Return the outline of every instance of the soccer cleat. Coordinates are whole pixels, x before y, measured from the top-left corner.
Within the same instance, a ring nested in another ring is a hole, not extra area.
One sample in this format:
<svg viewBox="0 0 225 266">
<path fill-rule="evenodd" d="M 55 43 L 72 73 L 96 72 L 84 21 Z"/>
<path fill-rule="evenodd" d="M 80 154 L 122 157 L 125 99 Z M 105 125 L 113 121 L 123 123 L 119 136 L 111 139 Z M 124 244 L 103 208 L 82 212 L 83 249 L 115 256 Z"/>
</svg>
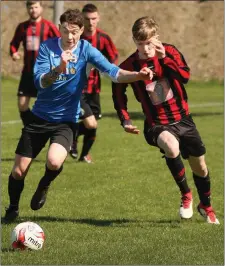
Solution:
<svg viewBox="0 0 225 266">
<path fill-rule="evenodd" d="M 197 207 L 197 209 L 201 216 L 204 217 L 207 222 L 207 223 L 214 224 L 220 224 L 218 219 L 217 219 L 214 211 L 212 207 L 210 206 L 204 206 L 201 202 Z"/>
<path fill-rule="evenodd" d="M 87 155 L 79 158 L 79 162 L 81 162 L 92 163 L 92 159 L 90 155 L 88 153 Z"/>
<path fill-rule="evenodd" d="M 37 188 L 37 189 L 33 196 L 31 200 L 30 206 L 32 210 L 37 210 L 41 208 L 42 208 L 46 201 L 48 191 L 49 187 L 44 187 L 46 188 Z"/>
<path fill-rule="evenodd" d="M 179 213 L 181 218 L 184 219 L 188 219 L 192 217 L 193 215 L 193 206 L 192 208 L 193 202 L 192 195 L 191 190 L 190 192 L 183 194 L 182 193 L 181 202 Z"/>
<path fill-rule="evenodd" d="M 5 223 L 10 223 L 16 220 L 19 215 L 19 212 L 18 207 L 10 206 L 7 209 L 6 207 L 5 217 L 3 219 Z"/>
<path fill-rule="evenodd" d="M 78 157 L 77 145 L 77 141 L 74 141 L 71 148 L 70 153 L 71 157 L 75 159 L 79 158 Z"/>
</svg>

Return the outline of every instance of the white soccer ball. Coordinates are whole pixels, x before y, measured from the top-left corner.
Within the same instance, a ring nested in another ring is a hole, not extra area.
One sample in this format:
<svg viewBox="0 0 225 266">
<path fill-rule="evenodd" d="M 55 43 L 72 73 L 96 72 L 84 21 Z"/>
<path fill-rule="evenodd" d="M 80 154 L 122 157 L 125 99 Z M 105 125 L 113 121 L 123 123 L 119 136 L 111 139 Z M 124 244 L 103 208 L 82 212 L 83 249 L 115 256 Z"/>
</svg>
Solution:
<svg viewBox="0 0 225 266">
<path fill-rule="evenodd" d="M 42 249 L 45 238 L 44 232 L 41 227 L 37 224 L 33 222 L 28 221 L 19 224 L 14 228 L 11 234 L 11 244 L 13 249 L 17 249 L 24 250 L 28 248 L 33 250 L 37 250 Z"/>
</svg>

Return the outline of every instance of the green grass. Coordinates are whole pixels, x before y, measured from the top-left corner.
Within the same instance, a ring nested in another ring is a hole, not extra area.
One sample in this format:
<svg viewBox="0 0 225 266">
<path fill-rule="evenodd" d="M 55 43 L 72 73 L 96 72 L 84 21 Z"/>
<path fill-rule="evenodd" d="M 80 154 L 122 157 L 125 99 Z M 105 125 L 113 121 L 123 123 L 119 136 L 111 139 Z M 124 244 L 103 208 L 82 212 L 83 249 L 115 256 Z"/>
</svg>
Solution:
<svg viewBox="0 0 225 266">
<path fill-rule="evenodd" d="M 64 166 L 64 170 L 54 182 L 49 192 L 48 199 L 45 206 L 36 213 L 29 208 L 30 200 L 43 173 L 47 146 L 41 153 L 31 167 L 26 180 L 24 191 L 21 198 L 20 211 L 21 222 L 29 220 L 36 222 L 43 228 L 46 235 L 46 239 L 43 249 L 39 251 L 11 252 L 10 247 L 10 234 L 16 223 L 8 225 L 2 224 L 2 265 L 69 265 L 81 264 L 102 265 L 110 264 L 119 265 L 137 264 L 162 265 L 224 265 L 224 250 L 223 243 L 224 239 L 223 178 L 224 174 L 223 139 L 223 85 L 216 82 L 203 83 L 190 82 L 187 88 L 192 114 L 207 148 L 206 158 L 212 179 L 212 202 L 221 223 L 220 226 L 210 225 L 204 222 L 195 209 L 194 216 L 191 221 L 181 221 L 178 216 L 178 211 L 180 200 L 179 192 L 158 150 L 147 145 L 142 134 L 138 135 L 129 135 L 123 131 L 115 114 L 111 97 L 110 83 L 104 80 L 101 98 L 103 114 L 103 119 L 99 121 L 98 137 L 92 151 L 92 156 L 95 162 L 93 165 L 80 164 L 68 157 Z M 7 180 L 13 164 L 14 152 L 21 133 L 21 123 L 2 125 L 2 166 L 2 215 L 4 215 L 4 207 L 8 205 Z M 2 81 L 2 121 L 19 120 L 16 102 L 16 90 L 18 81 L 5 77 Z M 135 124 L 143 131 L 143 116 L 139 105 L 129 88 L 128 92 L 129 102 L 129 110 Z M 198 203 L 198 198 L 191 175 L 191 170 L 187 167 L 188 182 L 193 189 L 195 208 Z M 206 107 L 199 105 L 209 103 L 215 105 Z"/>
</svg>

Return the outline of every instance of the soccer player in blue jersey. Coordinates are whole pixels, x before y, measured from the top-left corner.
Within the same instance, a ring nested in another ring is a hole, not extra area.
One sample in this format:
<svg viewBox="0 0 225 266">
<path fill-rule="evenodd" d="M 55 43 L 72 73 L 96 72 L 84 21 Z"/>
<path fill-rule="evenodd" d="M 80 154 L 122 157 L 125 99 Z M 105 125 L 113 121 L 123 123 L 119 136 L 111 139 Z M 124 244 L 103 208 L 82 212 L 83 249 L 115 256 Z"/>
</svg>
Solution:
<svg viewBox="0 0 225 266">
<path fill-rule="evenodd" d="M 61 15 L 59 29 L 62 37 L 49 39 L 41 44 L 36 62 L 34 68 L 34 82 L 38 90 L 37 99 L 32 110 L 32 120 L 23 128 L 21 137 L 17 147 L 14 165 L 8 181 L 8 191 L 10 202 L 9 206 L 6 210 L 5 218 L 5 222 L 10 222 L 16 219 L 19 214 L 19 200 L 24 187 L 24 179 L 27 174 L 33 160 L 39 153 L 46 144 L 49 139 L 50 141 L 44 175 L 41 179 L 31 201 L 30 207 L 34 210 L 38 210 L 44 205 L 49 187 L 52 181 L 59 175 L 63 168 L 63 164 L 71 147 L 73 137 L 72 128 L 72 124 L 77 124 L 80 111 L 80 97 L 91 68 L 95 67 L 102 73 L 109 77 L 115 82 L 132 82 L 140 80 L 152 79 L 153 75 L 152 71 L 146 67 L 137 72 L 126 71 L 111 63 L 95 48 L 90 43 L 85 40 L 80 40 L 80 37 L 83 32 L 83 15 L 78 9 L 70 9 Z"/>
</svg>

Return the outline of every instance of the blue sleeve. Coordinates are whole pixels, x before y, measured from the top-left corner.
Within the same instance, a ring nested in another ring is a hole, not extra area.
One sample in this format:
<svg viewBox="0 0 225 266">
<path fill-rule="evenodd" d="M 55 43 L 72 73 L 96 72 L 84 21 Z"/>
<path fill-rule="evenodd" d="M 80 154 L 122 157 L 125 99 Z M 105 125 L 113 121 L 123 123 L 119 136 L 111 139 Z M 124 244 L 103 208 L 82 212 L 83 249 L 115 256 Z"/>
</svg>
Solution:
<svg viewBox="0 0 225 266">
<path fill-rule="evenodd" d="M 49 51 L 45 43 L 42 43 L 40 46 L 38 55 L 35 62 L 34 69 L 34 83 L 36 87 L 38 90 L 43 88 L 41 85 L 40 80 L 43 75 L 50 72 L 50 64 Z"/>
<path fill-rule="evenodd" d="M 88 53 L 87 51 L 88 59 L 87 57 L 88 62 L 95 66 L 103 75 L 104 75 L 108 76 L 112 81 L 117 82 L 117 78 L 118 72 L 120 69 L 119 67 L 114 64 L 110 63 L 104 56 L 101 52 L 94 47 L 89 44 L 88 47 Z"/>
</svg>

